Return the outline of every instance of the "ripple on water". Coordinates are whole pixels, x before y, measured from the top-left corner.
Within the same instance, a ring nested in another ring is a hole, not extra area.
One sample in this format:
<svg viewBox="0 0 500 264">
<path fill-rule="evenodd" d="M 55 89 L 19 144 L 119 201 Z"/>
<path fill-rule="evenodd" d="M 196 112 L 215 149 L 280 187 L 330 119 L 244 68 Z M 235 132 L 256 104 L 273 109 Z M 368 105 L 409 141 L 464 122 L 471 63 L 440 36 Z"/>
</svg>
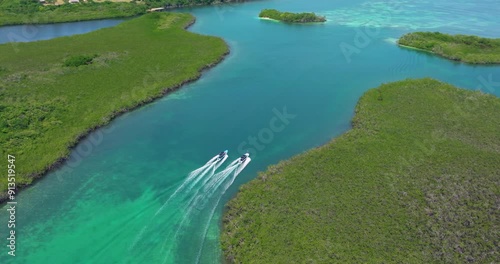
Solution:
<svg viewBox="0 0 500 264">
<path fill-rule="evenodd" d="M 399 28 L 407 30 L 415 30 L 417 29 L 430 30 L 437 28 L 448 28 L 450 32 L 458 32 L 464 29 L 473 30 L 482 35 L 490 34 L 481 29 L 487 26 L 493 26 L 499 22 L 491 19 L 490 15 L 485 15 L 484 8 L 496 8 L 500 10 L 499 5 L 494 5 L 482 2 L 482 3 L 461 0 L 452 2 L 443 0 L 429 1 L 394 0 L 392 1 L 367 1 L 359 5 L 352 7 L 346 7 L 328 11 L 321 12 L 321 15 L 325 15 L 327 19 L 337 24 L 353 27 L 368 26 L 372 27 Z M 430 10 L 428 6 L 434 6 Z"/>
</svg>

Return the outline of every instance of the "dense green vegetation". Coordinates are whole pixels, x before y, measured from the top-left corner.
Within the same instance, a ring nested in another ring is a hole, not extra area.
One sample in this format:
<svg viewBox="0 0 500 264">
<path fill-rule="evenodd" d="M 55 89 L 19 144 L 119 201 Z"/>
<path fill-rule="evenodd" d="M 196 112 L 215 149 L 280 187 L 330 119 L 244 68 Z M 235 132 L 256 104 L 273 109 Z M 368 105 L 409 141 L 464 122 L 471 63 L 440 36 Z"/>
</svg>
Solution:
<svg viewBox="0 0 500 264">
<path fill-rule="evenodd" d="M 63 65 L 69 67 L 77 67 L 90 64 L 94 61 L 92 60 L 98 56 L 97 54 L 94 55 L 78 55 L 67 58 L 64 62 Z"/>
<path fill-rule="evenodd" d="M 0 0 L 0 25 L 23 24 L 32 24 L 49 23 L 66 22 L 88 20 L 108 18 L 128 17 L 145 13 L 147 6 L 142 4 L 130 3 L 113 3 L 111 2 L 97 3 L 90 1 L 86 3 L 71 4 L 67 3 L 59 6 L 53 5 L 42 5 L 36 0 Z"/>
<path fill-rule="evenodd" d="M 289 23 L 301 23 L 320 22 L 324 22 L 326 21 L 325 17 L 315 15 L 314 13 L 302 13 L 280 12 L 280 11 L 273 9 L 265 9 L 260 12 L 259 17 L 272 19 Z"/>
<path fill-rule="evenodd" d="M 123 23 L 115 27 L 103 29 L 86 34 L 29 43 L 5 44 L 0 45 L 0 149 L 2 158 L 10 154 L 16 156 L 17 184 L 29 184 L 33 178 L 46 170 L 60 158 L 68 155 L 70 146 L 74 145 L 77 139 L 93 128 L 107 123 L 115 114 L 160 96 L 167 90 L 199 76 L 202 69 L 219 61 L 229 48 L 220 38 L 199 35 L 185 31 L 184 27 L 194 19 L 190 14 L 164 13 L 151 13 Z M 0 190 L 5 191 L 7 177 L 0 177 Z M 0 165 L 5 167 L 6 158 L 0 161 Z M 65 67 L 68 64 L 79 67 Z M 87 63 L 90 57 L 92 63 Z"/>
<path fill-rule="evenodd" d="M 236 198 L 230 201 L 223 219 L 222 246 L 228 262 L 241 263 L 493 263 L 498 261 L 498 241 L 500 226 L 498 205 L 500 194 L 500 99 L 490 95 L 461 89 L 430 79 L 418 79 L 385 84 L 364 94 L 357 105 L 352 130 L 325 145 L 270 167 L 257 178 L 242 187 Z"/>
<path fill-rule="evenodd" d="M 415 32 L 404 35 L 398 40 L 398 44 L 431 52 L 449 59 L 476 64 L 487 64 L 500 63 L 500 39 L 490 39 L 467 35 L 450 35 L 437 32 Z"/>
<path fill-rule="evenodd" d="M 198 5 L 205 5 L 229 2 L 239 2 L 239 0 L 149 0 L 125 2 L 95 2 L 92 0 L 80 0 L 80 3 L 75 3 L 71 4 L 66 0 L 64 5 L 53 5 L 55 0 L 47 0 L 48 5 L 43 5 L 37 0 L 0 0 L 0 25 L 53 23 L 101 19 L 106 18 L 114 18 L 129 17 L 146 13 L 147 9 L 159 7 L 165 7 L 169 8 Z"/>
</svg>

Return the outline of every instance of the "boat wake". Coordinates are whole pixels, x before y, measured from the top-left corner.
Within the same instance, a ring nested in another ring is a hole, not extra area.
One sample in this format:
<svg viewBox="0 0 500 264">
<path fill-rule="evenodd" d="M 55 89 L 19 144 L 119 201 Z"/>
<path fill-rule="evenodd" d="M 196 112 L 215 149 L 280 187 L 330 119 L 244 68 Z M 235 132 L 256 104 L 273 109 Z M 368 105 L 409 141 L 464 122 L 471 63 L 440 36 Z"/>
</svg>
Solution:
<svg viewBox="0 0 500 264">
<path fill-rule="evenodd" d="M 195 234 L 195 243 L 199 246 L 197 256 L 188 256 L 198 263 L 204 244 L 204 237 L 208 230 L 213 217 L 222 197 L 238 176 L 248 164 L 251 160 L 248 153 L 236 159 L 220 172 L 215 173 L 229 157 L 226 150 L 215 156 L 202 166 L 190 172 L 186 178 L 172 193 L 165 201 L 136 236 L 128 250 L 137 250 L 142 248 L 151 247 L 156 248 L 165 253 L 163 263 L 173 259 L 180 258 L 176 254 L 177 245 L 181 239 L 188 239 L 193 240 L 193 235 Z M 162 241 L 152 241 L 148 238 L 157 237 L 158 236 L 148 235 L 153 232 L 162 234 Z M 191 219 L 199 219 L 199 214 L 205 214 L 201 223 L 193 223 Z M 198 230 L 193 234 L 192 229 Z"/>
</svg>

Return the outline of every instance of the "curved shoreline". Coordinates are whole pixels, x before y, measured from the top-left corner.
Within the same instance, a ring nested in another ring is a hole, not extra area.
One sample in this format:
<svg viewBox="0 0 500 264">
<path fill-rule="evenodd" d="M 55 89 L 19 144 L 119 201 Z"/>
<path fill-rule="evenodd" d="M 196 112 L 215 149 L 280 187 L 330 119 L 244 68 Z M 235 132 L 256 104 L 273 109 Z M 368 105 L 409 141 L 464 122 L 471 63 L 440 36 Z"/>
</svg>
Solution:
<svg viewBox="0 0 500 264">
<path fill-rule="evenodd" d="M 274 19 L 267 17 L 257 17 L 262 20 L 266 20 L 276 22 L 282 22 L 282 21 Z"/>
<path fill-rule="evenodd" d="M 411 50 L 419 51 L 420 52 L 424 52 L 438 57 L 443 58 L 456 63 L 461 63 L 473 65 L 489 65 L 487 64 L 483 64 L 466 62 L 458 59 L 453 59 L 436 53 L 432 51 L 419 48 L 406 45 L 400 44 L 397 42 L 396 41 L 396 45 L 400 46 L 399 47 Z"/>
<path fill-rule="evenodd" d="M 146 98 L 135 105 L 131 107 L 119 109 L 113 112 L 108 116 L 102 118 L 106 118 L 106 122 L 90 128 L 83 132 L 71 142 L 69 143 L 68 152 L 66 156 L 61 157 L 46 167 L 46 168 L 39 172 L 33 173 L 28 176 L 33 179 L 31 183 L 27 184 L 20 184 L 16 185 L 16 195 L 18 195 L 20 191 L 35 184 L 50 172 L 63 166 L 68 159 L 71 153 L 79 143 L 93 132 L 108 125 L 116 118 L 123 114 L 134 110 L 176 91 L 185 85 L 200 79 L 203 73 L 222 62 L 230 52 L 230 47 L 224 39 L 220 38 L 225 43 L 227 50 L 224 54 L 215 61 L 200 68 L 197 75 L 181 82 L 173 86 L 167 87 L 160 91 L 157 95 Z M 0 193 L 0 205 L 4 204 L 8 197 L 7 191 Z M 196 22 L 196 18 L 195 17 L 184 26 L 184 30 L 186 30 Z"/>
<path fill-rule="evenodd" d="M 465 61 L 458 58 L 451 58 L 444 55 L 439 54 L 432 51 L 419 48 L 402 44 L 396 43 L 400 47 L 408 49 L 427 53 L 456 63 L 461 63 L 469 65 L 491 66 L 498 66 L 500 63 L 492 63 L 494 62 L 488 63 L 480 63 Z"/>
</svg>

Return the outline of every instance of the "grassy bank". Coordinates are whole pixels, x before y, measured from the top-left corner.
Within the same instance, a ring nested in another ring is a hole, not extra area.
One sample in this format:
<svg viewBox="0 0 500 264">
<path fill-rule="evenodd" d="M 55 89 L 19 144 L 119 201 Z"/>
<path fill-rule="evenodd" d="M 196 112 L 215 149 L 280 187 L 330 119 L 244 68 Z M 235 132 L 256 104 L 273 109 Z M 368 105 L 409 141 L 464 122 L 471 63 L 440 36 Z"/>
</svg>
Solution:
<svg viewBox="0 0 500 264">
<path fill-rule="evenodd" d="M 273 9 L 265 9 L 260 12 L 259 17 L 263 18 L 267 18 L 284 22 L 289 23 L 303 23 L 320 22 L 324 22 L 326 21 L 325 17 L 315 15 L 314 13 L 302 13 L 280 12 L 280 11 Z"/>
<path fill-rule="evenodd" d="M 404 35 L 398 40 L 398 44 L 403 46 L 415 48 L 434 53 L 443 57 L 453 60 L 476 64 L 495 64 L 500 63 L 500 39 L 491 39 L 474 36 L 464 35 L 450 35 L 437 32 L 415 32 Z"/>
<path fill-rule="evenodd" d="M 430 79 L 418 79 L 385 84 L 364 94 L 357 105 L 352 130 L 327 144 L 270 167 L 256 179 L 243 186 L 237 196 L 229 203 L 223 219 L 222 245 L 225 256 L 230 263 L 314 263 L 492 263 L 498 260 L 499 213 L 498 204 L 500 197 L 500 99 L 490 95 L 464 90 Z"/>
<path fill-rule="evenodd" d="M 163 93 L 199 76 L 202 69 L 219 61 L 228 51 L 227 45 L 219 38 L 199 35 L 185 31 L 184 27 L 193 21 L 194 17 L 188 14 L 154 13 L 131 20 L 112 28 L 103 29 L 86 34 L 29 43 L 7 44 L 0 45 L 0 146 L 2 158 L 10 154 L 16 156 L 17 184 L 29 184 L 36 177 L 48 169 L 59 159 L 68 155 L 70 147 L 82 136 L 92 129 L 107 123 L 116 114 L 161 96 Z M 0 180 L 0 191 L 5 191 L 7 178 L 3 176 Z M 1 159 L 0 166 L 4 166 L 7 159 Z"/>
</svg>

